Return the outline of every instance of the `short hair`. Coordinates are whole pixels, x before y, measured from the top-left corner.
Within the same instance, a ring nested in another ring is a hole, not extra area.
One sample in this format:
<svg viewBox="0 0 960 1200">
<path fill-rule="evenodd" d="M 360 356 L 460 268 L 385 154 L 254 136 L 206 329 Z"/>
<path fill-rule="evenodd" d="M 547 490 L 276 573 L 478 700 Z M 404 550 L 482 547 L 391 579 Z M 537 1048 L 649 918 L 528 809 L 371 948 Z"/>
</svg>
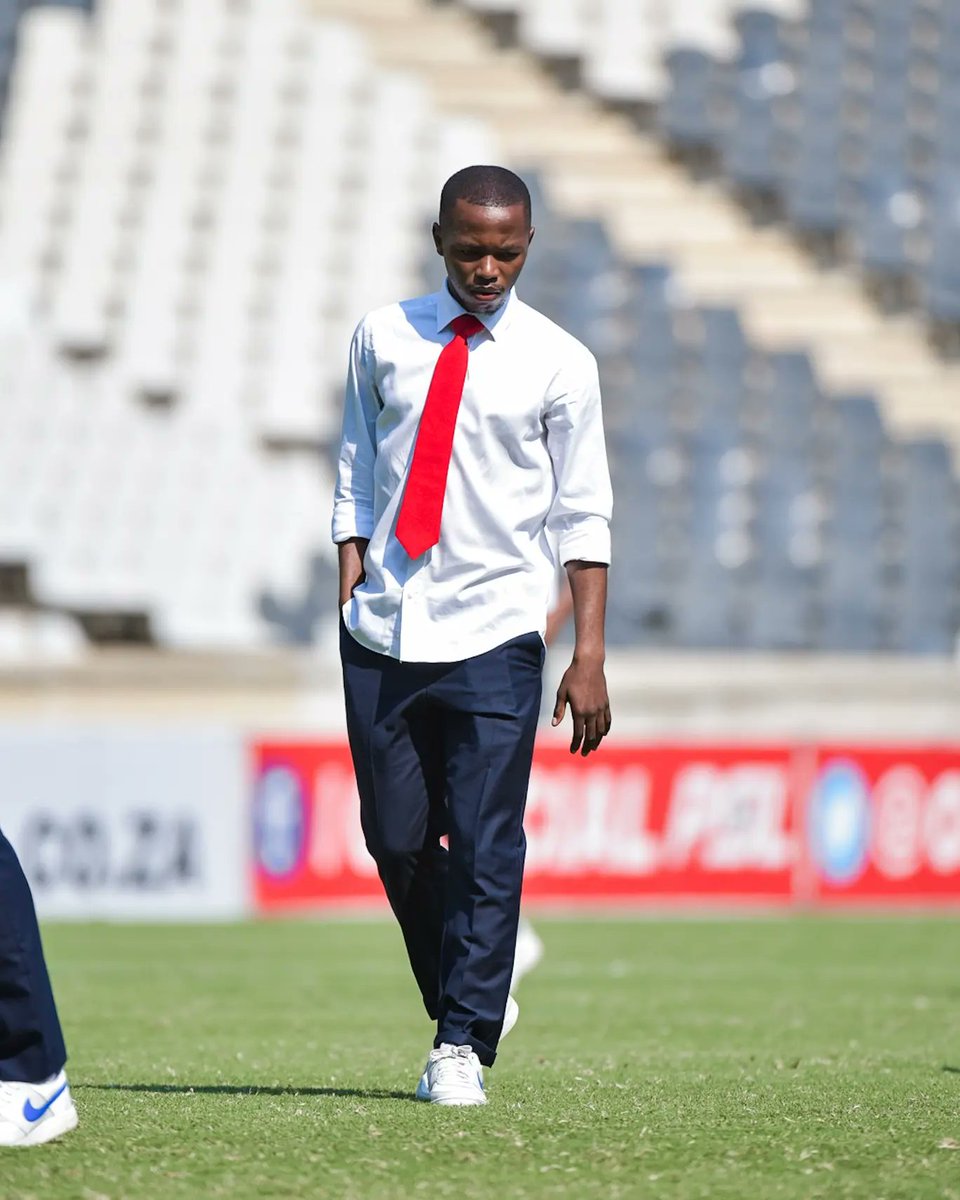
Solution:
<svg viewBox="0 0 960 1200">
<path fill-rule="evenodd" d="M 532 219 L 531 195 L 526 184 L 518 175 L 506 168 L 494 165 L 472 165 L 459 170 L 448 179 L 441 190 L 439 210 L 439 220 L 442 225 L 458 200 L 485 207 L 508 207 L 522 203 L 526 220 L 529 225 Z"/>
</svg>

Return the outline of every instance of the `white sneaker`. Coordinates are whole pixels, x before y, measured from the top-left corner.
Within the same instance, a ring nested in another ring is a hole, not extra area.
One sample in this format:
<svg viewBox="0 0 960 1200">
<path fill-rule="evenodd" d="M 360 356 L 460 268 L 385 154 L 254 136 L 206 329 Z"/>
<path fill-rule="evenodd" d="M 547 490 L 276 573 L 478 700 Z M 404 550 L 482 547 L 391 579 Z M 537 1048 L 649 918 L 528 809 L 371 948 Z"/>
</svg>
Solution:
<svg viewBox="0 0 960 1200">
<path fill-rule="evenodd" d="M 516 1024 L 519 1016 L 519 1006 L 512 994 L 508 994 L 506 1005 L 504 1018 L 500 1036 L 501 1041 L 506 1037 Z"/>
<path fill-rule="evenodd" d="M 521 918 L 518 930 L 512 979 L 510 987 L 511 991 L 515 990 L 523 977 L 537 967 L 544 956 L 544 944 L 528 920 Z"/>
<path fill-rule="evenodd" d="M 61 1072 L 42 1083 L 9 1082 L 0 1081 L 0 1147 L 26 1147 L 45 1143 L 76 1128 L 78 1119 L 65 1072 Z"/>
<path fill-rule="evenodd" d="M 444 1106 L 474 1106 L 486 1104 L 481 1063 L 469 1045 L 443 1044 L 431 1051 L 416 1091 L 416 1099 Z"/>
</svg>

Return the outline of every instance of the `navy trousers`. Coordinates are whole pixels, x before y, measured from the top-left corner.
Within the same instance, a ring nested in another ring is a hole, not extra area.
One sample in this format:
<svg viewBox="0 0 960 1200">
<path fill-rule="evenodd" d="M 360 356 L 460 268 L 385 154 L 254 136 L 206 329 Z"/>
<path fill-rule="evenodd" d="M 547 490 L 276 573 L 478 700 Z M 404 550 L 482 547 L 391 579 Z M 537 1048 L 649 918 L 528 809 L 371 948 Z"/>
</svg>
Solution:
<svg viewBox="0 0 960 1200">
<path fill-rule="evenodd" d="M 44 958 L 35 910 L 29 887 L 13 848 L 0 830 L 0 1081 L 40 1082 L 62 1070 L 66 1060 L 66 1050 Z"/>
<path fill-rule="evenodd" d="M 522 824 L 540 702 L 543 643 L 536 633 L 522 635 L 479 656 L 454 663 L 403 663 L 360 646 L 341 624 L 341 649 L 348 732 L 359 791 L 364 836 L 399 924 L 427 1012 L 437 1023 L 436 1044 L 471 1045 L 484 1065 L 493 1063 L 502 1026 L 514 958 L 525 848 Z M 449 851 L 439 840 L 447 835 Z"/>
</svg>

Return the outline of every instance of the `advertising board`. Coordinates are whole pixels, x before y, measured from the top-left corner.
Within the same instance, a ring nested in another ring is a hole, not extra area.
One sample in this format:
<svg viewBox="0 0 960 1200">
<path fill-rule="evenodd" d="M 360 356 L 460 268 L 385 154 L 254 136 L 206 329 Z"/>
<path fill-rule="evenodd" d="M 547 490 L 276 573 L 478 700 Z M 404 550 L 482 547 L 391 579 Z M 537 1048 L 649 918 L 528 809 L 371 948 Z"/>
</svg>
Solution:
<svg viewBox="0 0 960 1200">
<path fill-rule="evenodd" d="M 527 852 L 525 895 L 530 900 L 566 902 L 580 898 L 596 903 L 620 903 L 652 898 L 692 899 L 706 895 L 783 904 L 791 898 L 796 849 L 794 780 L 788 748 L 767 746 L 753 750 L 610 746 L 594 759 L 576 759 L 559 747 L 540 747 L 535 757 L 526 816 Z M 382 902 L 382 890 L 360 828 L 356 790 L 348 748 L 340 742 L 262 742 L 253 747 L 254 896 L 260 909 Z"/>
<path fill-rule="evenodd" d="M 528 799 L 525 901 L 540 906 L 735 905 L 845 907 L 856 905 L 960 905 L 960 746 L 612 743 L 584 761 L 554 742 L 537 748 Z M 213 919 L 302 910 L 382 909 L 385 904 L 375 865 L 365 849 L 350 753 L 344 741 L 246 740 L 240 732 L 142 729 L 120 726 L 30 728 L 0 725 L 0 824 L 21 857 L 43 917 L 125 919 Z"/>
<path fill-rule="evenodd" d="M 562 745 L 540 745 L 535 755 L 525 822 L 527 841 L 525 901 L 536 904 L 589 905 L 685 904 L 842 905 L 853 903 L 960 904 L 960 746 L 887 748 L 769 744 L 612 744 L 586 760 L 570 756 Z M 383 896 L 374 865 L 365 848 L 349 751 L 342 741 L 266 741 L 253 744 L 253 894 L 258 911 L 383 905 Z"/>
<path fill-rule="evenodd" d="M 219 919 L 243 916 L 249 911 L 249 834 L 246 816 L 243 738 L 215 731 L 141 731 L 124 726 L 33 728 L 0 727 L 0 760 L 3 764 L 0 825 L 19 854 L 41 917 L 79 919 Z"/>
<path fill-rule="evenodd" d="M 960 748 L 837 746 L 820 748 L 805 813 L 806 836 L 813 898 L 823 903 L 878 901 L 960 902 Z"/>
</svg>

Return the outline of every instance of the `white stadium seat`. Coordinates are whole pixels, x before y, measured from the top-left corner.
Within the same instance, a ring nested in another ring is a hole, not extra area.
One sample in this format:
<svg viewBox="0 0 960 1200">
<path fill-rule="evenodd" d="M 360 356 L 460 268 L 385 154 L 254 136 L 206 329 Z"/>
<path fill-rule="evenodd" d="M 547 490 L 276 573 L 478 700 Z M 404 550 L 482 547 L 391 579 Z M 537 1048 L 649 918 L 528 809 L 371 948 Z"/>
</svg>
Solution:
<svg viewBox="0 0 960 1200">
<path fill-rule="evenodd" d="M 662 0 L 638 0 L 626 5 L 619 0 L 601 0 L 586 38 L 583 74 L 585 84 L 607 101 L 651 101 L 661 93 L 663 86 L 662 64 L 666 29 L 665 24 L 669 6 Z"/>
<path fill-rule="evenodd" d="M 76 661 L 83 656 L 87 643 L 81 628 L 74 619 L 62 613 L 15 609 L 0 610 L 0 662 L 5 664 L 24 665 L 41 663 L 47 665 L 61 665 Z"/>
<path fill-rule="evenodd" d="M 0 145 L 0 279 L 18 286 L 29 304 L 37 303 L 43 295 L 44 271 L 54 247 L 54 226 L 68 190 L 63 186 L 68 180 L 77 101 L 91 78 L 88 19 L 78 11 L 41 7 L 28 10 L 21 19 L 19 45 L 4 121 L 4 133 Z"/>
<path fill-rule="evenodd" d="M 209 177 L 216 162 L 213 149 L 224 126 L 217 93 L 234 85 L 235 69 L 223 51 L 234 18 L 218 0 L 195 0 L 183 8 L 174 29 L 164 91 L 158 106 L 149 188 L 144 205 L 126 307 L 126 318 L 119 352 L 128 378 L 135 387 L 153 396 L 175 395 L 180 383 L 181 307 L 186 300 L 190 271 L 195 268 L 196 225 L 210 190 Z M 211 47 L 220 47 L 220 53 L 211 53 Z"/>
<path fill-rule="evenodd" d="M 130 221 L 141 150 L 137 134 L 150 105 L 149 85 L 155 54 L 153 46 L 160 21 L 159 10 L 153 0 L 106 0 L 97 7 L 92 52 L 97 63 L 81 112 L 88 131 L 76 164 L 77 173 L 71 188 L 70 236 L 65 244 L 53 312 L 54 335 L 66 349 L 84 353 L 103 352 L 109 343 L 112 312 L 116 305 L 126 224 Z"/>
<path fill-rule="evenodd" d="M 536 53 L 553 58 L 579 58 L 583 56 L 597 11 L 597 4 L 588 0 L 525 0 L 520 20 L 520 34 L 523 41 Z"/>
<path fill-rule="evenodd" d="M 718 57 L 726 56 L 733 52 L 735 38 L 731 17 L 735 5 L 729 0 L 702 0 L 697 4 L 678 4 L 670 8 L 667 18 L 667 44 L 676 48 L 695 48 Z"/>
</svg>

